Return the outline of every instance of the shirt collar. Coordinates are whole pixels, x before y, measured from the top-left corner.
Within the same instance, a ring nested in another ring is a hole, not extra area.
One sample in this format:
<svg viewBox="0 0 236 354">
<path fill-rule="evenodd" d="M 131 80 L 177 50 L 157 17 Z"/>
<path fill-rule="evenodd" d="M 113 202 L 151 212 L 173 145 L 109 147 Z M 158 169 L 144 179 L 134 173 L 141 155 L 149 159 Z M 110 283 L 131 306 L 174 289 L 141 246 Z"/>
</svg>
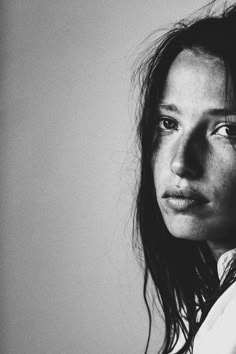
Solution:
<svg viewBox="0 0 236 354">
<path fill-rule="evenodd" d="M 217 265 L 217 270 L 220 281 L 222 283 L 228 271 L 231 264 L 231 262 L 236 254 L 236 248 L 229 250 L 222 254 L 218 260 Z"/>
</svg>

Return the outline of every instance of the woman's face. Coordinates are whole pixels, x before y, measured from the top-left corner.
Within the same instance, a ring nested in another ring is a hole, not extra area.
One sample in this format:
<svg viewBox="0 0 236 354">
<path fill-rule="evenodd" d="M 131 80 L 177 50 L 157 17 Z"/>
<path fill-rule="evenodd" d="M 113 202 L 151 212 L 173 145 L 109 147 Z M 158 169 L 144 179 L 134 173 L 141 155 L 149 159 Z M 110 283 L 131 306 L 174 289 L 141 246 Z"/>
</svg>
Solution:
<svg viewBox="0 0 236 354">
<path fill-rule="evenodd" d="M 154 175 L 157 199 L 163 218 L 168 229 L 173 236 L 191 240 L 206 240 L 216 244 L 224 245 L 236 243 L 236 120 L 236 112 L 225 104 L 225 72 L 224 67 L 220 59 L 201 54 L 196 54 L 189 50 L 183 50 L 177 57 L 170 68 L 165 85 L 161 102 L 159 107 L 160 119 L 158 123 L 158 131 L 159 143 L 154 159 Z"/>
</svg>

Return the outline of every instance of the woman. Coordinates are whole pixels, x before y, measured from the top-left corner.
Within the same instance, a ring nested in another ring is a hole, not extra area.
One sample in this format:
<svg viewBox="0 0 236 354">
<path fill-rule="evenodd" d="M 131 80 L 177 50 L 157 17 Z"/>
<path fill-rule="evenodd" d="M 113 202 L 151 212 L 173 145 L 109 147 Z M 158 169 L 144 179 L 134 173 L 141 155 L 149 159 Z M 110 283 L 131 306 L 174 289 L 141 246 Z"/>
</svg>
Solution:
<svg viewBox="0 0 236 354">
<path fill-rule="evenodd" d="M 209 15 L 189 21 L 183 21 L 175 26 L 155 43 L 150 55 L 139 67 L 136 74 L 141 81 L 141 87 L 138 132 L 141 150 L 139 187 L 136 205 L 136 229 L 134 243 L 137 248 L 142 247 L 145 267 L 144 282 L 144 297 L 150 318 L 149 335 L 145 352 L 147 353 L 151 330 L 151 314 L 147 299 L 147 286 L 149 277 L 155 286 L 155 293 L 161 304 L 164 314 L 166 330 L 164 342 L 160 353 L 228 354 L 236 353 L 236 332 L 232 321 L 236 315 L 236 205 L 236 5 L 225 9 L 221 15 Z"/>
</svg>

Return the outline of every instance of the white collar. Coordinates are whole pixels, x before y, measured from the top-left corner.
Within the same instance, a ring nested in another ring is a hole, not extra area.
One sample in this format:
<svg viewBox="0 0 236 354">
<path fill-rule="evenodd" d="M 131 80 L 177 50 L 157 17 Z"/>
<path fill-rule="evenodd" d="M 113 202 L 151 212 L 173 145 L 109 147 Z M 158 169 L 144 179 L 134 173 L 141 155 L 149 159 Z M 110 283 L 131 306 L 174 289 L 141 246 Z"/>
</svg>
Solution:
<svg viewBox="0 0 236 354">
<path fill-rule="evenodd" d="M 217 265 L 218 276 L 220 280 L 221 284 L 224 279 L 230 266 L 231 262 L 233 259 L 236 253 L 236 248 L 229 250 L 222 254 L 218 260 Z"/>
</svg>

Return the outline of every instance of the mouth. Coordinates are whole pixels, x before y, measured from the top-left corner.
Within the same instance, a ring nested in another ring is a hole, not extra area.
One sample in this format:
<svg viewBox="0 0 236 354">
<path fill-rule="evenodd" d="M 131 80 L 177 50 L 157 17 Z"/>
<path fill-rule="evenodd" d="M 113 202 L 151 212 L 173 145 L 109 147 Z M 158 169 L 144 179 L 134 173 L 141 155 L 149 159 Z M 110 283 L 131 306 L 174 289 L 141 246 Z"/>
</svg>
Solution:
<svg viewBox="0 0 236 354">
<path fill-rule="evenodd" d="M 170 188 L 166 190 L 162 197 L 169 208 L 173 209 L 174 211 L 178 211 L 182 212 L 187 211 L 201 207 L 205 204 L 209 202 L 209 200 L 200 192 L 194 189 L 188 188 L 182 188 L 173 187 L 175 188 Z"/>
</svg>

